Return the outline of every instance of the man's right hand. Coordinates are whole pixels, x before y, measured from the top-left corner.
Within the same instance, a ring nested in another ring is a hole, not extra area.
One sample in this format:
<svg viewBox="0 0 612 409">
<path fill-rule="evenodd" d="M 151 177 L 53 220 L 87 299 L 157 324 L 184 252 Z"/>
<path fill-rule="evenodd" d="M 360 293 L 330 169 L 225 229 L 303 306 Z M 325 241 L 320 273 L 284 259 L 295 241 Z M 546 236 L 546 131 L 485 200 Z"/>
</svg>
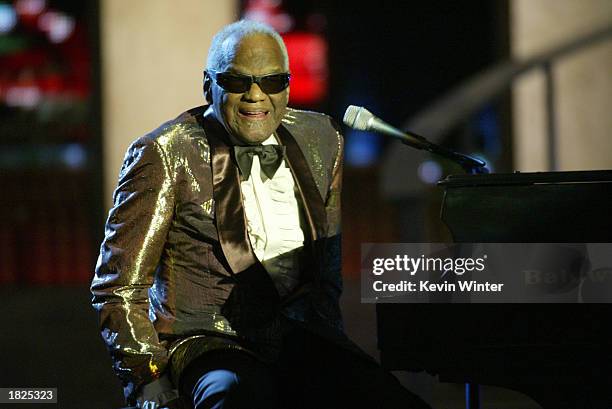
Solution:
<svg viewBox="0 0 612 409">
<path fill-rule="evenodd" d="M 143 409 L 190 409 L 179 395 L 178 390 L 174 388 L 168 376 L 164 375 L 158 379 L 143 386 L 140 391 L 137 398 L 137 404 L 136 408 Z"/>
</svg>

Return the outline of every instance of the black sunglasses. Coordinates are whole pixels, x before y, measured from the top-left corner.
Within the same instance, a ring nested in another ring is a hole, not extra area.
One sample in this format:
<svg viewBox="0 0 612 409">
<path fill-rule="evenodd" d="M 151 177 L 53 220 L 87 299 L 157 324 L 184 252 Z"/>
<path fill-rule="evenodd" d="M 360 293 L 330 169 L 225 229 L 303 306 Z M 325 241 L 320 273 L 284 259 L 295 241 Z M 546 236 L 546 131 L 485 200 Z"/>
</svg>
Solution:
<svg viewBox="0 0 612 409">
<path fill-rule="evenodd" d="M 215 80 L 220 87 L 231 93 L 245 93 L 250 89 L 253 83 L 256 83 L 265 94 L 276 94 L 286 89 L 289 85 L 290 74 L 286 73 L 272 74 L 261 76 L 246 75 L 226 72 L 218 72 L 211 70 L 205 71 Z"/>
</svg>

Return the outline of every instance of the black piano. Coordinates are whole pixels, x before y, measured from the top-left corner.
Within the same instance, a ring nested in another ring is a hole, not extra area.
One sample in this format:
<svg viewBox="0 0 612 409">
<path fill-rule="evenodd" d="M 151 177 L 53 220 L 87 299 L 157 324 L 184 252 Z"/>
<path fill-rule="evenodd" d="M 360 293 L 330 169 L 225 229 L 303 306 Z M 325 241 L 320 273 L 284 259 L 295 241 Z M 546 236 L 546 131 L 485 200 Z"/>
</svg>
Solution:
<svg viewBox="0 0 612 409">
<path fill-rule="evenodd" d="M 546 409 L 612 408 L 612 304 L 377 304 L 379 347 L 383 366 L 391 370 L 427 371 L 443 382 L 495 385 L 519 391 L 531 397 Z M 438 184 L 445 190 L 441 218 L 449 229 L 455 242 L 492 243 L 612 243 L 612 171 L 578 171 L 572 172 L 524 173 L 450 176 Z M 477 388 L 472 388 L 471 407 L 478 408 Z"/>
</svg>

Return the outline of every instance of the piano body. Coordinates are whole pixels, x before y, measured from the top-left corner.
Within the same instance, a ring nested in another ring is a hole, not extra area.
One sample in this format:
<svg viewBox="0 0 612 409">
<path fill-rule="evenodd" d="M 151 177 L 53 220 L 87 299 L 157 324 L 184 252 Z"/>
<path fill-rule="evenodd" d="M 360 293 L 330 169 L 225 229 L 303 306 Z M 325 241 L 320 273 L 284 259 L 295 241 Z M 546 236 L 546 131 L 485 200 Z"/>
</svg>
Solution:
<svg viewBox="0 0 612 409">
<path fill-rule="evenodd" d="M 426 371 L 439 377 L 440 381 L 502 386 L 525 393 L 547 409 L 612 408 L 612 304 L 377 304 L 379 347 L 383 366 L 392 370 Z M 612 171 L 579 171 L 573 172 L 525 173 L 451 176 L 438 184 L 445 189 L 441 217 L 448 227 L 455 242 L 510 243 L 524 242 L 545 243 L 612 243 Z"/>
</svg>

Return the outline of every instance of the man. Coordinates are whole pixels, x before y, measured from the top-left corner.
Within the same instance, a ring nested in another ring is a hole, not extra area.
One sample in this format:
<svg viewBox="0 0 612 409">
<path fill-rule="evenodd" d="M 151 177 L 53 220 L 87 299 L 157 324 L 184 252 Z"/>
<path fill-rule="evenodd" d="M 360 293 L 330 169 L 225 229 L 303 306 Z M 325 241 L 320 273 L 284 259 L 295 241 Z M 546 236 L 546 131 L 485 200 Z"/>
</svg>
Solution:
<svg viewBox="0 0 612 409">
<path fill-rule="evenodd" d="M 427 407 L 424 403 L 400 387 L 395 379 L 382 370 L 343 335 L 338 299 L 342 288 L 340 269 L 340 199 L 343 139 L 332 120 L 323 114 L 287 109 L 289 90 L 288 58 L 282 39 L 274 30 L 260 23 L 241 21 L 225 27 L 213 39 L 204 76 L 204 93 L 210 105 L 190 110 L 133 143 L 128 150 L 119 178 L 92 286 L 93 305 L 99 312 L 102 335 L 114 360 L 114 368 L 122 380 L 128 403 L 154 407 L 154 402 L 178 405 L 172 385 L 196 408 L 343 407 L 354 406 L 387 407 L 401 401 L 403 407 Z"/>
</svg>

